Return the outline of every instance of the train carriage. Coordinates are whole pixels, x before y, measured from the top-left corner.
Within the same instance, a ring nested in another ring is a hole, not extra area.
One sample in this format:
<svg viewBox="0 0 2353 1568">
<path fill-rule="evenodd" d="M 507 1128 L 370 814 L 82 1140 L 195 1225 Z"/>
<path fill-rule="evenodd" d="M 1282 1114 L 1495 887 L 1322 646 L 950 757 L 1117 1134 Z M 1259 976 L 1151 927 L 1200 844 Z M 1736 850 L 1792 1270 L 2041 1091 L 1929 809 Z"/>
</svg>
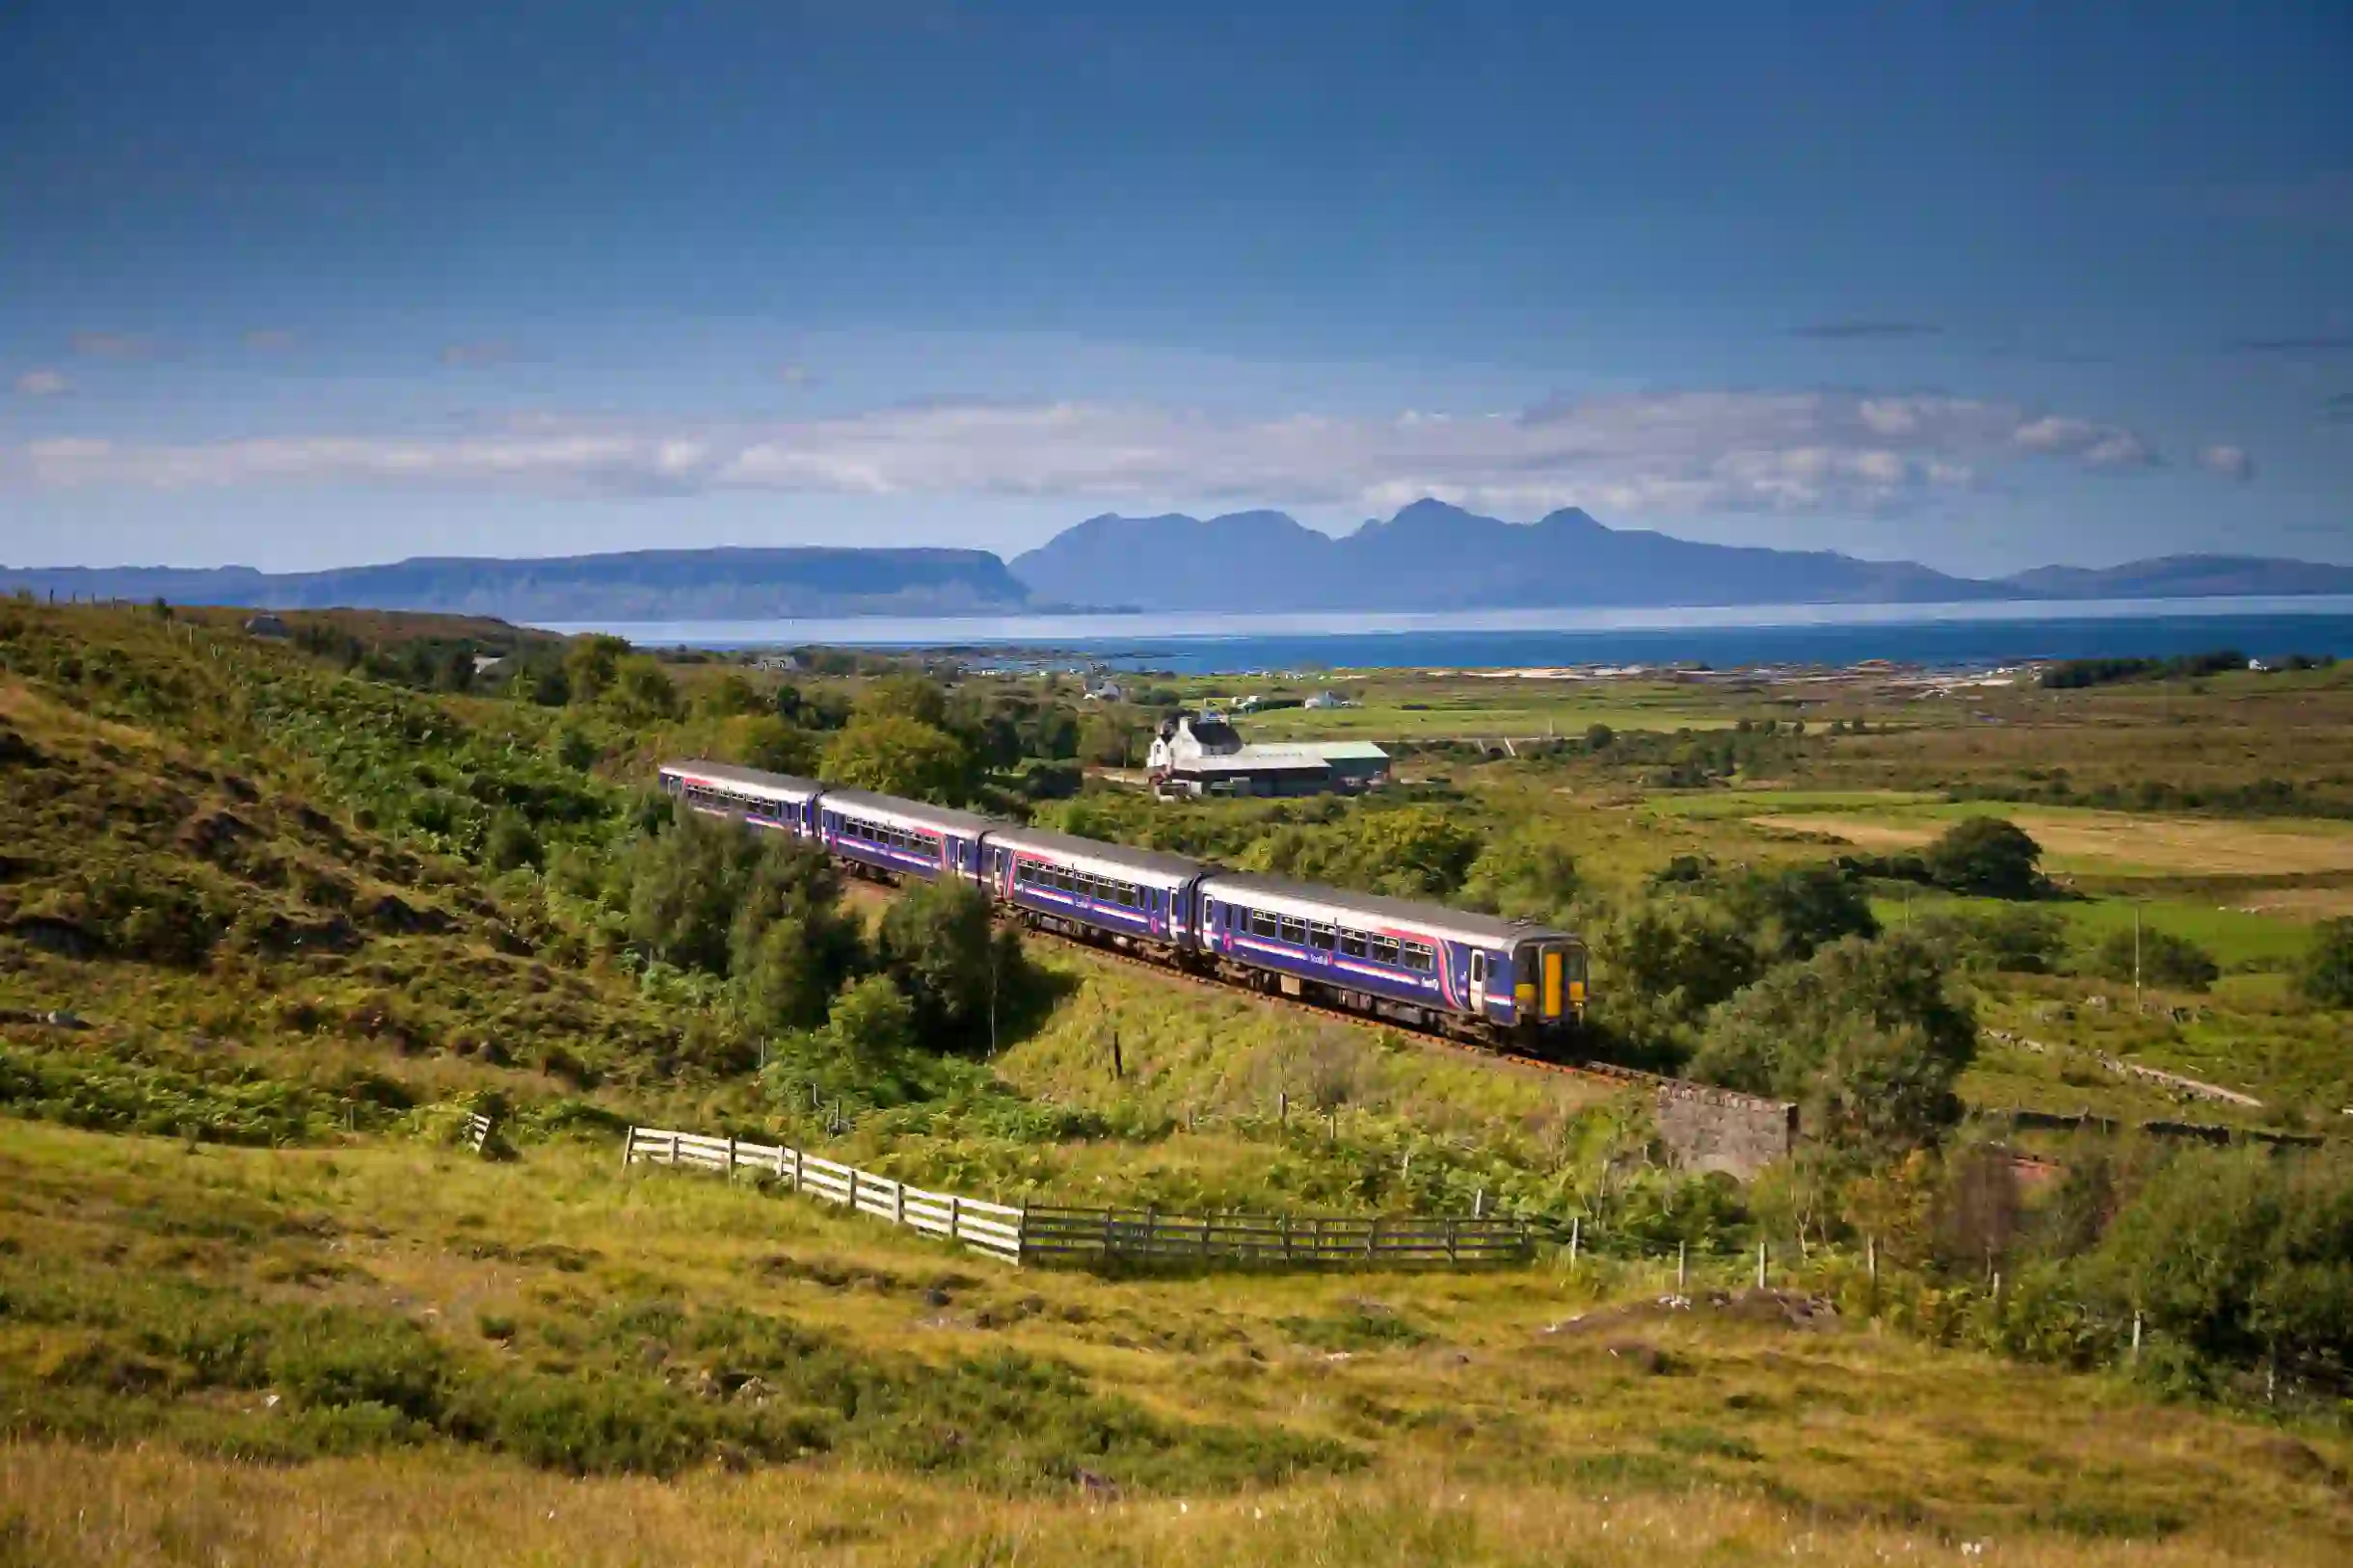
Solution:
<svg viewBox="0 0 2353 1568">
<path fill-rule="evenodd" d="M 1196 889 L 1199 946 L 1215 963 L 1254 975 L 1274 990 L 1418 1026 L 1433 1025 L 1477 1033 L 1536 1033 L 1576 1022 L 1585 1000 L 1586 962 L 1583 942 L 1568 933 L 1430 904 L 1220 870 L 1203 879 Z"/>
<path fill-rule="evenodd" d="M 824 787 L 816 781 L 721 762 L 698 759 L 664 764 L 658 769 L 662 790 L 698 811 L 735 819 L 755 828 L 787 833 L 802 839 L 816 837 L 816 803 Z"/>
<path fill-rule="evenodd" d="M 878 876 L 934 880 L 946 874 L 978 883 L 982 879 L 981 839 L 996 823 L 978 814 L 889 796 L 852 790 L 826 789 L 819 798 L 816 811 L 819 838 L 836 858 Z"/>
<path fill-rule="evenodd" d="M 1074 935 L 1110 938 L 1116 945 L 1185 951 L 1192 932 L 1193 887 L 1213 868 L 1206 863 L 1172 854 L 1124 847 L 1039 829 L 994 827 L 986 834 L 985 852 L 989 887 L 996 899 L 1021 911 L 1032 922 Z"/>
</svg>

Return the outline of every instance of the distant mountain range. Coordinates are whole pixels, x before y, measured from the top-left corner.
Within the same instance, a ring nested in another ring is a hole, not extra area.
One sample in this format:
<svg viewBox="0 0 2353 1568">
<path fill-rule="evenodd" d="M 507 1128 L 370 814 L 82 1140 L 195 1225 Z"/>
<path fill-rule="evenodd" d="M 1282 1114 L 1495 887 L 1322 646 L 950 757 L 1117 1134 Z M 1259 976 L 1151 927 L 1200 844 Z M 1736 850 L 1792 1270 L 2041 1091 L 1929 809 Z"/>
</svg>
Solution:
<svg viewBox="0 0 2353 1568">
<path fill-rule="evenodd" d="M 2353 568 L 2253 557 L 2184 554 L 2103 569 L 2050 567 L 1993 580 L 1955 576 L 1911 562 L 1872 562 L 1833 552 L 1708 545 L 1645 530 L 1614 529 L 1572 508 L 1520 525 L 1426 499 L 1336 539 L 1278 512 L 1090 518 L 1008 564 L 990 552 L 954 549 L 731 548 L 647 551 L 544 559 L 432 558 L 307 573 L 267 574 L 249 568 L 0 569 L 0 592 L 282 608 L 354 607 L 473 614 L 537 624 L 878 615 L 945 616 L 1079 607 L 1279 612 L 2121 598 L 2353 593 Z"/>
<path fill-rule="evenodd" d="M 1339 539 L 1309 529 L 1280 512 L 1248 512 L 1203 519 L 1181 516 L 1091 518 L 1012 562 L 1012 573 L 1042 597 L 1080 602 L 1137 602 L 1167 609 L 1298 610 L 1508 608 L 2050 599 L 2353 593 L 2353 569 L 2245 557 L 2176 556 L 2102 570 L 2055 567 L 1992 580 L 1959 577 L 1910 562 L 1873 562 L 1836 553 L 1708 545 L 1649 531 L 1612 529 L 1573 507 L 1523 526 L 1424 499 Z"/>
<path fill-rule="evenodd" d="M 787 547 L 658 550 L 542 559 L 434 558 L 304 573 L 269 574 L 245 567 L 0 570 L 0 591 L 29 590 L 39 595 L 295 609 L 337 607 L 414 610 L 491 616 L 524 624 L 742 619 L 878 614 L 921 616 L 972 614 L 1029 608 L 1033 598 L 994 553 L 965 549 Z"/>
<path fill-rule="evenodd" d="M 1248 512 L 1202 520 L 1184 516 L 1091 518 L 1012 562 L 1012 572 L 1041 597 L 1069 601 L 1139 603 L 1163 608 L 1281 611 L 1644 606 L 1840 601 L 1931 602 L 2003 597 L 2009 590 L 1909 563 L 1876 563 L 1837 554 L 1699 544 L 1653 532 L 1609 529 L 1579 509 L 1559 510 L 1531 524 L 1515 524 L 1423 499 L 1337 540 L 1275 512 Z"/>
</svg>

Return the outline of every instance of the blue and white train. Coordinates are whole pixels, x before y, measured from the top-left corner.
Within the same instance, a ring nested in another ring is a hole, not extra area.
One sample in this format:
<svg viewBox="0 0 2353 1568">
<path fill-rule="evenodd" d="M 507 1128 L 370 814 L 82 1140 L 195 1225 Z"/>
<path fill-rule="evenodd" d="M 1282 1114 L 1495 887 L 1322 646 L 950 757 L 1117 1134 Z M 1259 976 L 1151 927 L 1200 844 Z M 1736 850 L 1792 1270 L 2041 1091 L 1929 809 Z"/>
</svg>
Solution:
<svg viewBox="0 0 2353 1568">
<path fill-rule="evenodd" d="M 1585 1013 L 1588 978 L 1586 945 L 1572 933 L 1430 904 L 1229 871 L 1209 862 L 1011 824 L 970 812 L 722 763 L 696 760 L 666 763 L 659 770 L 664 790 L 693 809 L 820 843 L 837 862 L 863 875 L 888 880 L 955 878 L 980 887 L 1002 908 L 1030 925 L 1148 956 L 1260 990 L 1440 1032 L 1525 1043 L 1574 1025 Z"/>
</svg>

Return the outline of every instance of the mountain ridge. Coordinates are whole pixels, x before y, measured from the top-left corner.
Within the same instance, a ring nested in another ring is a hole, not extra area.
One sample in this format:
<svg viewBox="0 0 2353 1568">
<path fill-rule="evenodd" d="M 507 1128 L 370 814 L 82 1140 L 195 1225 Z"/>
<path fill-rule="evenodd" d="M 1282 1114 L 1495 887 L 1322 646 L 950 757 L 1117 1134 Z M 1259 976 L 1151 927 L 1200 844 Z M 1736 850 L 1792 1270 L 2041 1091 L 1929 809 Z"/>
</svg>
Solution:
<svg viewBox="0 0 2353 1568">
<path fill-rule="evenodd" d="M 1706 544 L 1650 530 L 1611 528 L 1579 508 L 1561 508 L 1531 523 L 1514 523 L 1425 498 L 1335 538 L 1277 511 L 1088 518 L 1008 562 L 991 551 L 940 547 L 724 546 L 533 558 L 431 556 L 307 572 L 268 573 L 248 566 L 0 569 L 0 592 L 286 609 L 339 607 L 468 614 L 537 624 L 892 615 L 924 617 L 1098 608 L 1261 612 L 1655 607 L 1796 603 L 1896 603 L 2353 594 L 2353 568 L 2253 556 L 2195 552 L 2099 568 L 2051 565 L 1999 578 L 1963 577 L 1910 561 L 1872 561 L 1836 552 Z"/>
</svg>

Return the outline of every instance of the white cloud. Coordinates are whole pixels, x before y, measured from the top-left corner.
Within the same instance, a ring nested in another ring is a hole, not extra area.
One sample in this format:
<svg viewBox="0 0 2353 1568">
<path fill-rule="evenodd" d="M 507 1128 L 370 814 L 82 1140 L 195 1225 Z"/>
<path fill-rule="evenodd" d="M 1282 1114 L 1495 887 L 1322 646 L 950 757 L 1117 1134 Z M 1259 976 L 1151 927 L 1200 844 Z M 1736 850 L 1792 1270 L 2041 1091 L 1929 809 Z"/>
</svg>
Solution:
<svg viewBox="0 0 2353 1568">
<path fill-rule="evenodd" d="M 69 388 L 69 382 L 63 373 L 53 368 L 34 368 L 19 374 L 13 384 L 15 391 L 21 395 L 31 397 L 49 397 L 62 394 Z"/>
<path fill-rule="evenodd" d="M 255 438 L 187 445 L 37 444 L 0 452 L 0 475 L 40 486 L 130 485 L 168 489 L 281 483 L 453 486 L 564 493 L 674 493 L 724 490 L 888 495 L 996 495 L 1119 507 L 1198 502 L 1389 509 L 1426 494 L 1515 517 L 1571 504 L 1614 515 L 1751 512 L 1881 513 L 1978 484 L 1990 468 L 2049 462 L 2098 469 L 2147 465 L 2156 458 L 2131 431 L 1990 401 L 1808 392 L 1690 391 L 1562 401 L 1503 417 L 1453 417 L 1422 411 L 1380 419 L 1302 414 L 1249 421 L 1133 404 L 941 402 L 813 419 L 752 424 L 707 421 L 628 424 L 540 414 L 454 437 L 319 436 Z"/>
<path fill-rule="evenodd" d="M 813 385 L 816 379 L 812 369 L 804 363 L 789 362 L 778 366 L 778 377 L 788 385 L 796 387 L 804 387 Z"/>
<path fill-rule="evenodd" d="M 2200 466 L 2216 475 L 2238 482 L 2250 481 L 2255 475 L 2255 465 L 2250 455 L 2243 447 L 2230 444 L 2211 444 L 2200 450 L 2197 460 Z"/>
</svg>

